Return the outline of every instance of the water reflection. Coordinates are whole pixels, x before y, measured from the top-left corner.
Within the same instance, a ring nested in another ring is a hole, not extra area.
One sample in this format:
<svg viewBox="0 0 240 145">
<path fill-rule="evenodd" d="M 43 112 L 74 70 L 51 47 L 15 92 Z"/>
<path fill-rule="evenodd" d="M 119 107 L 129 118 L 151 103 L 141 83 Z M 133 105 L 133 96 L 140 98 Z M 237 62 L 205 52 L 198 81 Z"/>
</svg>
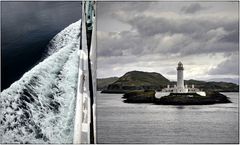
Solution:
<svg viewBox="0 0 240 145">
<path fill-rule="evenodd" d="M 184 109 L 186 107 L 183 105 L 179 105 L 181 106 L 176 106 L 177 109 Z"/>
<path fill-rule="evenodd" d="M 226 93 L 225 95 L 229 97 L 233 103 L 208 105 L 187 105 L 185 106 L 181 105 L 177 106 L 173 105 L 163 105 L 141 104 L 140 105 L 124 103 L 122 102 L 121 95 L 117 94 L 100 94 L 98 91 L 97 102 L 97 131 L 98 143 L 160 143 L 164 144 L 171 143 L 175 144 L 180 143 L 186 144 L 187 143 L 237 143 L 238 141 L 238 119 L 238 93 Z"/>
</svg>

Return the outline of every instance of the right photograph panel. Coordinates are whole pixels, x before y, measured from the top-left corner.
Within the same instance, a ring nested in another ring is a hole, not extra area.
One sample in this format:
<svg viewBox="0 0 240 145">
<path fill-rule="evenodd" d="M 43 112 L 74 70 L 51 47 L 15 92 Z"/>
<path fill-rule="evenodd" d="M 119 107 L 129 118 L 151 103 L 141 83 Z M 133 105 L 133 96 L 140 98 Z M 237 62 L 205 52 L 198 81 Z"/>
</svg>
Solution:
<svg viewBox="0 0 240 145">
<path fill-rule="evenodd" d="M 197 143 L 239 143 L 238 117 L 239 103 L 239 27 L 238 2 L 181 2 L 102 2 L 98 1 L 96 6 L 97 30 L 97 88 L 96 111 L 97 117 L 96 121 L 97 139 L 97 143 L 117 143 L 121 144 L 131 143 L 184 144 L 188 143 L 192 144 Z"/>
</svg>

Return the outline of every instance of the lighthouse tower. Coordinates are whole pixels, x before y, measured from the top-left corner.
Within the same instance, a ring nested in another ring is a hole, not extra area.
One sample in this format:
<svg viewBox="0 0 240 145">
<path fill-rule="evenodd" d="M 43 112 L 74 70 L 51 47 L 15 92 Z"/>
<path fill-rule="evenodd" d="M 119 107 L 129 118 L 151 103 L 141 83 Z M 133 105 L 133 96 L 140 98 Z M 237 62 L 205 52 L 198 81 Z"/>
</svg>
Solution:
<svg viewBox="0 0 240 145">
<path fill-rule="evenodd" d="M 167 86 L 167 88 L 162 89 L 162 92 L 177 93 L 179 95 L 186 95 L 187 93 L 191 95 L 189 95 L 189 97 L 193 96 L 190 94 L 194 93 L 196 93 L 202 96 L 206 96 L 206 93 L 197 88 L 196 89 L 193 83 L 191 88 L 189 88 L 188 85 L 186 85 L 184 87 L 184 81 L 183 70 L 184 72 L 183 64 L 180 62 L 179 61 L 177 68 L 177 85 L 174 85 L 174 87 L 170 87 L 170 85 Z M 182 93 L 184 94 L 181 94 Z"/>
<path fill-rule="evenodd" d="M 184 70 L 183 65 L 180 61 L 178 64 L 177 71 L 177 93 L 184 93 L 188 92 L 187 88 L 184 87 L 184 84 L 183 71 Z"/>
</svg>

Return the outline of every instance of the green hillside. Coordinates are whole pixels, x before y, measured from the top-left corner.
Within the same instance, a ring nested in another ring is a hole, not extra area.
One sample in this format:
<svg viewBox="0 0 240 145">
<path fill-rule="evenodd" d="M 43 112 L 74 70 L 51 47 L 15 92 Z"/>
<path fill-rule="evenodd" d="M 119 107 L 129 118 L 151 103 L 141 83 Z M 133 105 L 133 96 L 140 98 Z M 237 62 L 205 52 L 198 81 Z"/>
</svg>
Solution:
<svg viewBox="0 0 240 145">
<path fill-rule="evenodd" d="M 160 74 L 155 72 L 148 72 L 134 71 L 130 71 L 132 72 L 128 72 L 121 77 L 116 81 L 108 86 L 107 90 L 133 90 L 150 89 L 159 90 L 166 86 L 166 85 L 170 83 L 170 81 Z"/>
<path fill-rule="evenodd" d="M 97 79 L 97 90 L 102 90 L 107 89 L 108 85 L 113 83 L 118 80 L 118 77 L 111 77 L 107 78 L 101 78 Z"/>
<path fill-rule="evenodd" d="M 202 81 L 196 80 L 190 79 L 192 80 L 185 80 L 184 83 L 186 85 L 188 85 L 188 87 L 191 87 L 192 84 L 194 84 L 195 88 L 198 88 L 204 91 L 209 91 L 226 92 L 238 92 L 239 90 L 239 86 L 236 84 L 228 82 L 222 82 L 208 81 L 210 82 L 206 81 Z M 177 83 L 175 82 L 171 82 L 172 87 L 173 85 Z"/>
<path fill-rule="evenodd" d="M 238 92 L 239 88 L 239 86 L 233 83 L 225 82 L 216 82 L 212 81 L 208 82 L 204 81 L 191 80 L 187 80 L 186 82 L 185 80 L 185 84 L 190 84 L 188 85 L 194 84 L 196 88 L 199 88 L 205 91 L 215 91 L 222 92 L 220 91 L 225 92 Z"/>
</svg>

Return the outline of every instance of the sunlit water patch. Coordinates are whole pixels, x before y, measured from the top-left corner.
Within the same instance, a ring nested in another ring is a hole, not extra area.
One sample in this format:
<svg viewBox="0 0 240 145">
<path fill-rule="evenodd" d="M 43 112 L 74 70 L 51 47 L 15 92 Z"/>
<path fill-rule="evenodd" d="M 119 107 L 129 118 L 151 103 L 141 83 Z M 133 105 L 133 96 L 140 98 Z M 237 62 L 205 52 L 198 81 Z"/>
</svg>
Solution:
<svg viewBox="0 0 240 145">
<path fill-rule="evenodd" d="M 72 24 L 55 36 L 49 44 L 48 49 L 47 56 L 45 60 L 41 62 L 28 72 L 24 74 L 22 78 L 14 83 L 7 89 L 2 91 L 0 101 L 1 105 L 0 132 L 0 141 L 3 143 L 72 143 L 74 114 L 76 89 L 77 85 L 78 63 L 78 51 L 80 43 L 80 21 L 79 21 Z"/>
</svg>

